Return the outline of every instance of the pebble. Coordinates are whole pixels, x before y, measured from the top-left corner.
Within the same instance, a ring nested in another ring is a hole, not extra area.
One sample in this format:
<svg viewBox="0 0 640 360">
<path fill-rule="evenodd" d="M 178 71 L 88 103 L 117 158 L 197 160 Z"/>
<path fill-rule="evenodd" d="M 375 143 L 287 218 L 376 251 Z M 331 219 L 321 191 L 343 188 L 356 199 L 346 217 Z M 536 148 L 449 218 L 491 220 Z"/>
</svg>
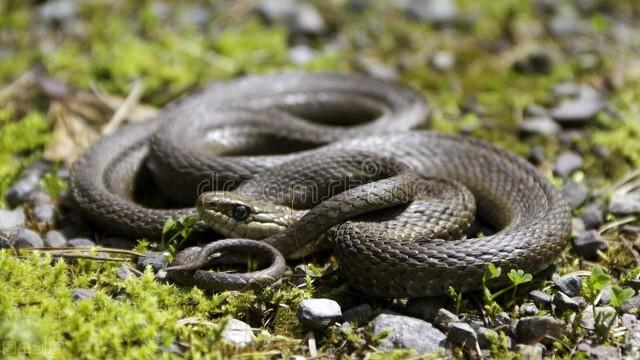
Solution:
<svg viewBox="0 0 640 360">
<path fill-rule="evenodd" d="M 586 231 L 584 223 L 582 219 L 580 218 L 574 218 L 576 217 L 572 218 L 572 234 L 575 238 L 581 235 Z"/>
<path fill-rule="evenodd" d="M 527 118 L 520 126 L 520 131 L 525 134 L 539 135 L 547 138 L 551 138 L 555 136 L 559 133 L 561 129 L 559 124 L 549 117 L 545 116 L 535 117 Z"/>
<path fill-rule="evenodd" d="M 640 295 L 636 295 L 626 300 L 622 305 L 621 310 L 626 313 L 632 313 L 633 310 L 636 309 L 636 311 L 640 311 Z"/>
<path fill-rule="evenodd" d="M 620 353 L 616 347 L 605 345 L 593 345 L 585 343 L 579 343 L 576 350 L 584 352 L 590 355 L 592 359 L 604 360 L 613 359 L 617 359 L 621 358 Z"/>
<path fill-rule="evenodd" d="M 61 22 L 70 19 L 75 15 L 77 11 L 77 7 L 74 1 L 68 0 L 58 0 L 54 1 L 49 1 L 39 6 L 37 10 L 39 18 L 44 21 L 53 22 Z"/>
<path fill-rule="evenodd" d="M 484 327 L 480 327 L 476 329 L 477 339 L 480 348 L 485 349 L 490 348 L 491 344 L 498 340 L 499 336 L 495 330 Z"/>
<path fill-rule="evenodd" d="M 498 325 L 508 325 L 512 323 L 512 319 L 511 318 L 507 312 L 502 311 L 497 314 L 496 313 L 495 320 Z"/>
<path fill-rule="evenodd" d="M 547 307 L 551 305 L 553 300 L 553 296 L 542 291 L 538 290 L 534 290 L 529 293 L 529 295 L 535 304 L 536 303 L 539 307 Z"/>
<path fill-rule="evenodd" d="M 118 270 L 116 274 L 117 277 L 121 280 L 125 280 L 130 277 L 136 277 L 135 273 L 130 267 L 125 265 L 121 265 Z"/>
<path fill-rule="evenodd" d="M 53 224 L 55 220 L 56 212 L 56 208 L 54 204 L 48 203 L 42 203 L 34 206 L 31 212 L 37 223 Z"/>
<path fill-rule="evenodd" d="M 96 245 L 94 242 L 86 238 L 74 238 L 67 241 L 67 246 L 72 247 L 95 247 Z"/>
<path fill-rule="evenodd" d="M 539 311 L 538 307 L 533 303 L 524 303 L 520 306 L 519 311 L 520 317 L 532 316 L 536 315 Z"/>
<path fill-rule="evenodd" d="M 560 291 L 559 293 L 555 294 L 553 298 L 553 305 L 555 306 L 557 313 L 561 313 L 568 310 L 573 311 L 578 310 L 586 306 L 586 301 L 581 297 L 570 297 Z"/>
<path fill-rule="evenodd" d="M 539 145 L 534 145 L 536 146 L 532 146 L 527 155 L 527 159 L 532 163 L 535 165 L 539 165 L 543 163 L 545 160 L 545 152 L 544 147 Z"/>
<path fill-rule="evenodd" d="M 137 264 L 140 268 L 144 269 L 150 265 L 154 272 L 158 272 L 164 269 L 168 266 L 168 258 L 164 252 L 146 251 L 144 255 L 138 259 Z"/>
<path fill-rule="evenodd" d="M 542 75 L 549 74 L 552 70 L 553 66 L 553 62 L 551 57 L 546 51 L 540 50 L 526 56 L 524 59 L 517 60 L 513 65 L 514 70 L 521 73 L 525 73 L 542 74 Z"/>
<path fill-rule="evenodd" d="M 93 297 L 97 294 L 95 290 L 80 288 L 73 288 L 72 291 L 71 297 L 72 301 L 76 301 L 88 299 Z"/>
<path fill-rule="evenodd" d="M 555 284 L 558 289 L 565 294 L 571 297 L 579 295 L 582 287 L 582 278 L 579 276 L 569 274 L 571 275 L 566 275 L 559 278 L 555 280 Z"/>
<path fill-rule="evenodd" d="M 636 359 L 640 358 L 640 324 L 636 324 L 628 329 L 624 346 L 625 353 L 629 359 Z"/>
<path fill-rule="evenodd" d="M 582 124 L 594 118 L 604 107 L 602 100 L 581 96 L 576 99 L 564 100 L 550 111 L 550 115 L 557 121 L 562 124 Z"/>
<path fill-rule="evenodd" d="M 23 207 L 18 207 L 12 210 L 0 209 L 0 229 L 9 229 L 17 227 L 24 226 L 26 219 L 25 213 Z"/>
<path fill-rule="evenodd" d="M 435 317 L 434 322 L 435 325 L 442 330 L 448 330 L 452 323 L 456 323 L 460 321 L 459 317 L 448 310 L 441 307 L 438 311 Z"/>
<path fill-rule="evenodd" d="M 458 14 L 458 9 L 455 2 L 451 0 L 409 0 L 406 9 L 409 15 L 418 20 L 429 24 L 442 25 L 452 22 Z"/>
<path fill-rule="evenodd" d="M 32 193 L 40 189 L 40 176 L 36 174 L 30 174 L 19 179 L 8 189 L 4 196 L 5 199 L 10 207 L 15 207 L 22 204 L 28 200 Z"/>
<path fill-rule="evenodd" d="M 38 190 L 30 194 L 27 200 L 27 201 L 30 205 L 34 206 L 42 204 L 48 204 L 52 203 L 52 200 L 50 195 L 43 191 Z"/>
<path fill-rule="evenodd" d="M 446 305 L 447 301 L 445 297 L 439 296 L 441 297 L 415 298 L 409 299 L 406 305 L 405 310 L 408 315 L 430 322 L 434 321 L 438 311 Z"/>
<path fill-rule="evenodd" d="M 288 58 L 291 63 L 298 65 L 302 65 L 306 64 L 315 58 L 316 54 L 315 50 L 310 47 L 306 45 L 296 45 L 289 49 L 288 54 Z"/>
<path fill-rule="evenodd" d="M 580 326 L 586 329 L 591 330 L 595 330 L 596 324 L 595 317 L 602 317 L 602 324 L 605 326 L 612 326 L 616 323 L 617 317 L 617 313 L 616 309 L 610 306 L 599 306 L 595 307 L 595 313 L 592 306 L 588 306 L 581 314 L 581 319 Z"/>
<path fill-rule="evenodd" d="M 582 167 L 583 163 L 582 157 L 577 153 L 572 151 L 568 151 L 559 155 L 556 159 L 554 166 L 554 170 L 556 174 L 560 176 L 565 178 L 569 177 L 572 173 L 578 170 Z"/>
<path fill-rule="evenodd" d="M 609 211 L 614 214 L 619 215 L 628 215 L 633 214 L 640 213 L 640 191 L 633 191 L 635 192 L 623 193 L 618 192 L 614 193 L 609 204 Z"/>
<path fill-rule="evenodd" d="M 44 246 L 56 248 L 57 247 L 65 247 L 67 242 L 66 239 L 62 233 L 56 230 L 51 230 L 46 233 L 44 240 Z"/>
<path fill-rule="evenodd" d="M 365 303 L 354 307 L 349 309 L 344 312 L 342 316 L 342 320 L 347 322 L 362 323 L 366 323 L 370 321 L 373 315 L 373 310 L 370 305 Z"/>
<path fill-rule="evenodd" d="M 447 342 L 451 344 L 463 346 L 467 348 L 474 349 L 476 348 L 476 344 L 478 340 L 476 332 L 473 329 L 469 324 L 462 322 L 456 322 L 450 324 L 447 334 Z"/>
<path fill-rule="evenodd" d="M 590 229 L 595 229 L 602 225 L 604 220 L 604 213 L 600 204 L 592 204 L 586 207 L 585 207 L 580 216 L 580 218 L 583 222 L 585 229 L 592 230 Z"/>
<path fill-rule="evenodd" d="M 587 186 L 582 182 L 576 182 L 569 180 L 563 187 L 561 191 L 563 196 L 569 205 L 572 209 L 576 209 L 585 202 L 589 194 L 589 190 Z"/>
<path fill-rule="evenodd" d="M 398 71 L 394 68 L 376 59 L 369 56 L 359 56 L 356 60 L 356 66 L 362 71 L 368 75 L 374 77 L 382 79 L 387 79 L 392 80 L 398 77 Z"/>
<path fill-rule="evenodd" d="M 269 24 L 280 24 L 285 26 L 292 35 L 310 35 L 314 36 L 324 34 L 327 29 L 326 23 L 316 8 L 310 4 L 299 2 L 292 0 L 264 0 L 256 8 L 257 13 L 265 19 Z"/>
<path fill-rule="evenodd" d="M 342 317 L 342 313 L 340 305 L 334 300 L 322 298 L 315 298 L 313 299 L 306 299 L 301 302 L 298 311 L 298 318 L 303 325 L 309 329 L 321 331 Z"/>
<path fill-rule="evenodd" d="M 451 52 L 447 51 L 437 51 L 430 60 L 430 64 L 433 69 L 440 72 L 445 72 L 450 70 L 454 68 L 456 61 L 455 55 Z"/>
<path fill-rule="evenodd" d="M 387 335 L 380 343 L 378 349 L 388 351 L 394 349 L 414 349 L 418 356 L 445 350 L 444 346 L 447 336 L 427 322 L 419 319 L 405 316 L 387 313 L 384 313 L 377 316 L 372 322 L 374 335 L 379 335 L 384 331 L 388 331 Z"/>
<path fill-rule="evenodd" d="M 537 343 L 533 345 L 517 344 L 515 349 L 517 353 L 521 355 L 523 359 L 532 360 L 543 360 L 543 354 L 545 349 L 543 344 Z"/>
<path fill-rule="evenodd" d="M 583 258 L 589 260 L 596 260 L 598 257 L 597 250 L 603 251 L 608 248 L 608 244 L 606 240 L 600 235 L 598 231 L 594 230 L 590 230 L 585 232 L 574 239 L 573 244 L 573 249 Z"/>
<path fill-rule="evenodd" d="M 242 321 L 231 318 L 225 325 L 221 333 L 221 336 L 224 342 L 239 348 L 243 348 L 248 346 L 254 343 L 256 339 L 251 327 L 246 323 Z"/>
<path fill-rule="evenodd" d="M 23 228 L 18 228 L 11 238 L 11 242 L 14 247 L 19 248 L 44 247 L 43 241 L 39 234 L 29 229 Z"/>
<path fill-rule="evenodd" d="M 534 316 L 530 317 L 525 317 L 518 320 L 515 327 L 515 335 L 518 342 L 526 344 L 533 344 L 538 342 L 548 335 L 555 337 L 559 337 L 562 333 L 565 327 L 563 322 L 551 316 Z"/>
</svg>

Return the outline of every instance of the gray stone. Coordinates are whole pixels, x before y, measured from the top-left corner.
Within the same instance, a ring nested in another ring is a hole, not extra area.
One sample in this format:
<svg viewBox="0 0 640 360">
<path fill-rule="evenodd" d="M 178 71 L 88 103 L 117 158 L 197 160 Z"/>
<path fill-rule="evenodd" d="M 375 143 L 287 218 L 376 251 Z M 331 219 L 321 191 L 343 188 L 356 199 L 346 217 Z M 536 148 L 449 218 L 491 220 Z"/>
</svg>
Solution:
<svg viewBox="0 0 640 360">
<path fill-rule="evenodd" d="M 582 279 L 580 276 L 569 274 L 559 278 L 554 281 L 557 288 L 565 294 L 571 297 L 579 295 L 582 287 Z"/>
<path fill-rule="evenodd" d="M 539 165 L 545 162 L 545 152 L 544 147 L 539 145 L 534 145 L 536 146 L 531 147 L 527 155 L 527 159 L 532 163 L 535 165 Z"/>
<path fill-rule="evenodd" d="M 51 230 L 46 233 L 44 240 L 44 246 L 49 247 L 65 247 L 67 242 L 66 239 L 62 233 L 56 230 Z"/>
<path fill-rule="evenodd" d="M 520 131 L 526 134 L 532 134 L 539 135 L 550 138 L 555 136 L 559 132 L 561 128 L 554 120 L 549 117 L 545 116 L 528 118 L 520 125 Z"/>
<path fill-rule="evenodd" d="M 598 231 L 594 230 L 590 230 L 582 234 L 573 240 L 573 248 L 577 254 L 584 258 L 588 260 L 596 260 L 598 257 L 597 252 L 605 250 L 608 248 L 608 244 L 604 238 L 600 235 Z"/>
<path fill-rule="evenodd" d="M 593 306 L 588 306 L 581 314 L 581 319 L 580 326 L 586 329 L 591 330 L 596 330 L 596 317 L 600 318 L 599 326 L 611 327 L 616 323 L 617 317 L 617 313 L 616 309 L 610 306 L 601 306 L 595 307 L 595 312 Z"/>
<path fill-rule="evenodd" d="M 29 229 L 23 228 L 18 228 L 12 237 L 11 241 L 13 246 L 17 248 L 43 247 L 44 245 L 43 241 L 39 234 Z"/>
<path fill-rule="evenodd" d="M 230 319 L 225 325 L 221 333 L 221 336 L 224 342 L 239 348 L 243 348 L 249 346 L 255 342 L 255 336 L 250 326 L 244 322 L 236 319 Z"/>
<path fill-rule="evenodd" d="M 587 198 L 589 194 L 589 189 L 584 183 L 580 182 L 578 183 L 570 180 L 566 182 L 561 191 L 564 198 L 572 209 L 575 209 L 582 205 Z"/>
<path fill-rule="evenodd" d="M 629 359 L 636 359 L 640 358 L 640 324 L 636 324 L 635 326 L 628 328 L 626 339 L 624 346 L 625 353 Z"/>
<path fill-rule="evenodd" d="M 79 247 L 77 248 L 84 247 L 95 247 L 96 245 L 94 242 L 88 239 L 84 238 L 74 238 L 67 241 L 67 246 L 72 247 Z"/>
<path fill-rule="evenodd" d="M 24 176 L 16 181 L 5 193 L 5 199 L 7 203 L 10 207 L 15 207 L 26 202 L 31 194 L 40 189 L 40 178 L 39 174 L 32 174 L 30 175 Z"/>
<path fill-rule="evenodd" d="M 39 205 L 42 204 L 51 204 L 52 200 L 50 195 L 43 191 L 35 191 L 28 196 L 27 202 L 33 206 Z"/>
<path fill-rule="evenodd" d="M 36 222 L 41 223 L 53 224 L 55 220 L 56 212 L 56 208 L 54 204 L 48 203 L 41 203 L 43 204 L 38 204 L 34 206 L 31 212 Z"/>
<path fill-rule="evenodd" d="M 359 56 L 356 60 L 356 66 L 362 71 L 368 75 L 374 77 L 384 79 L 393 79 L 397 78 L 398 74 L 397 70 L 391 66 L 384 63 L 374 58 L 367 56 Z"/>
<path fill-rule="evenodd" d="M 553 300 L 553 296 L 544 292 L 538 290 L 534 290 L 529 293 L 529 295 L 534 303 L 541 307 L 547 307 L 551 305 Z"/>
<path fill-rule="evenodd" d="M 321 35 L 325 33 L 327 29 L 326 24 L 321 15 L 315 7 L 310 4 L 289 0 L 267 0 L 262 2 L 257 6 L 256 10 L 268 23 L 284 25 L 291 34 L 298 35 Z"/>
<path fill-rule="evenodd" d="M 38 7 L 38 16 L 44 21 L 48 21 L 50 22 L 57 21 L 61 22 L 72 18 L 77 12 L 77 8 L 75 2 L 70 0 L 57 0 L 53 1 L 49 1 Z"/>
<path fill-rule="evenodd" d="M 586 231 L 584 223 L 581 218 L 574 218 L 576 217 L 572 218 L 572 236 L 577 237 L 581 235 Z"/>
<path fill-rule="evenodd" d="M 72 291 L 71 297 L 73 301 L 76 301 L 88 299 L 93 297 L 97 294 L 95 290 L 80 288 L 73 288 Z"/>
<path fill-rule="evenodd" d="M 577 153 L 572 151 L 568 151 L 563 153 L 558 156 L 554 165 L 554 169 L 555 173 L 562 177 L 567 178 L 574 172 L 578 170 L 582 167 L 583 163 L 582 157 Z"/>
<path fill-rule="evenodd" d="M 129 267 L 125 265 L 121 265 L 116 274 L 117 277 L 122 280 L 125 280 L 130 277 L 136 277 L 136 273 Z"/>
<path fill-rule="evenodd" d="M 409 0 L 407 7 L 408 14 L 424 23 L 440 25 L 452 22 L 458 14 L 458 9 L 454 1 L 450 0 Z"/>
<path fill-rule="evenodd" d="M 434 320 L 434 324 L 439 328 L 443 330 L 447 331 L 452 323 L 460 322 L 459 317 L 448 310 L 443 308 L 440 308 L 437 313 Z"/>
<path fill-rule="evenodd" d="M 636 311 L 640 312 L 640 295 L 636 295 L 626 300 L 622 305 L 621 310 L 626 313 L 631 313 L 632 311 Z"/>
<path fill-rule="evenodd" d="M 18 207 L 13 210 L 0 209 L 0 229 L 8 229 L 17 227 L 24 226 L 26 218 L 24 210 L 22 207 Z"/>
<path fill-rule="evenodd" d="M 638 320 L 634 314 L 623 313 L 621 317 L 622 326 L 623 326 L 628 329 L 630 329 L 635 326 L 639 324 Z"/>
<path fill-rule="evenodd" d="M 409 299 L 406 305 L 405 309 L 408 315 L 419 318 L 426 321 L 430 322 L 434 321 L 439 310 L 446 305 L 447 301 L 446 297 L 430 297 L 426 298 L 415 298 Z"/>
<path fill-rule="evenodd" d="M 372 321 L 374 334 L 379 335 L 384 331 L 388 331 L 387 336 L 379 343 L 379 349 L 383 350 L 402 349 L 413 349 L 420 355 L 438 352 L 439 351 L 444 352 L 444 348 L 446 337 L 442 332 L 435 328 L 429 323 L 422 320 L 395 314 L 384 313 L 379 315 Z"/>
<path fill-rule="evenodd" d="M 533 345 L 517 344 L 515 349 L 517 353 L 521 355 L 523 359 L 528 360 L 543 360 L 543 354 L 545 349 L 543 344 L 537 343 Z"/>
<path fill-rule="evenodd" d="M 524 58 L 517 61 L 512 65 L 515 71 L 522 73 L 547 74 L 551 72 L 553 66 L 553 62 L 551 57 L 548 52 L 543 50 L 533 52 Z"/>
<path fill-rule="evenodd" d="M 432 56 L 430 63 L 432 68 L 437 71 L 441 72 L 445 72 L 453 69 L 456 63 L 456 59 L 454 54 L 448 51 L 438 51 Z"/>
<path fill-rule="evenodd" d="M 590 355 L 592 359 L 604 360 L 613 359 L 619 359 L 621 356 L 620 351 L 616 347 L 604 345 L 596 345 L 584 343 L 579 343 L 576 350 L 584 352 Z"/>
<path fill-rule="evenodd" d="M 585 228 L 589 230 L 597 228 L 603 224 L 604 217 L 604 213 L 601 206 L 598 204 L 591 204 L 584 209 L 580 216 L 584 224 Z"/>
<path fill-rule="evenodd" d="M 535 314 L 536 316 L 539 311 L 538 307 L 533 303 L 524 303 L 520 306 L 519 311 L 519 313 L 521 317 L 534 316 Z"/>
<path fill-rule="evenodd" d="M 525 317 L 518 320 L 515 327 L 515 332 L 516 340 L 520 343 L 529 344 L 533 344 L 538 342 L 548 335 L 555 337 L 559 337 L 562 333 L 565 326 L 563 322 L 551 316 L 533 316 L 531 317 Z"/>
<path fill-rule="evenodd" d="M 478 343 L 481 349 L 486 349 L 490 348 L 491 344 L 495 342 L 499 339 L 499 335 L 495 330 L 484 327 L 479 327 L 476 331 Z"/>
<path fill-rule="evenodd" d="M 371 320 L 373 314 L 373 310 L 370 305 L 365 303 L 354 307 L 347 310 L 343 313 L 342 318 L 343 321 L 358 323 L 365 323 Z"/>
<path fill-rule="evenodd" d="M 452 344 L 467 347 L 465 348 L 475 349 L 477 341 L 478 341 L 476 333 L 470 325 L 466 323 L 462 322 L 456 322 L 450 324 L 447 334 L 447 342 Z"/>
<path fill-rule="evenodd" d="M 314 330 L 323 330 L 331 324 L 335 322 L 342 317 L 341 306 L 335 301 L 330 299 L 320 298 L 316 298 L 312 299 L 306 299 L 301 302 L 298 311 L 298 318 L 303 325 L 308 328 Z"/>
<path fill-rule="evenodd" d="M 640 191 L 633 191 L 635 192 L 623 193 L 618 192 L 614 193 L 609 204 L 609 212 L 619 215 L 626 215 L 640 213 Z"/>
<path fill-rule="evenodd" d="M 557 313 L 561 313 L 568 310 L 573 311 L 578 310 L 586 306 L 585 300 L 581 297 L 570 297 L 561 292 L 559 292 L 553 296 L 553 304 L 555 307 Z"/>
<path fill-rule="evenodd" d="M 154 272 L 158 273 L 157 272 L 164 269 L 168 266 L 168 258 L 164 252 L 146 251 L 144 256 L 139 258 L 137 262 L 138 266 L 143 269 L 147 267 L 147 266 L 151 266 Z"/>
<path fill-rule="evenodd" d="M 586 96 L 581 96 L 576 99 L 568 99 L 563 101 L 551 110 L 550 114 L 554 119 L 562 124 L 582 124 L 594 118 L 604 107 L 604 102 L 598 98 L 593 98 Z"/>
<path fill-rule="evenodd" d="M 291 63 L 298 65 L 303 65 L 309 62 L 315 58 L 316 54 L 315 50 L 308 46 L 304 45 L 298 45 L 289 49 L 288 54 L 288 58 Z"/>
<path fill-rule="evenodd" d="M 496 314 L 495 319 L 496 323 L 499 325 L 510 325 L 512 322 L 512 320 L 508 313 L 507 313 L 503 311 Z"/>
<path fill-rule="evenodd" d="M 183 11 L 185 12 L 184 16 L 188 23 L 198 26 L 203 26 L 207 24 L 210 20 L 211 13 L 209 8 L 203 5 L 194 5 L 190 6 Z"/>
</svg>

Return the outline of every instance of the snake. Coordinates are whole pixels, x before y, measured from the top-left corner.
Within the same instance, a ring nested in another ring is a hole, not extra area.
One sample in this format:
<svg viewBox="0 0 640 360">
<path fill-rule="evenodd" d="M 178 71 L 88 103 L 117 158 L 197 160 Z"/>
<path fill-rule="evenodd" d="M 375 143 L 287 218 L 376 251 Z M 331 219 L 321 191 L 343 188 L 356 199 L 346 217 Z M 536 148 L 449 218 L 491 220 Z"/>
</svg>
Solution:
<svg viewBox="0 0 640 360">
<path fill-rule="evenodd" d="M 218 82 L 165 108 L 154 120 L 126 126 L 96 143 L 75 165 L 71 179 L 72 196 L 87 218 L 106 231 L 130 237 L 159 238 L 167 217 L 195 216 L 226 239 L 180 251 L 167 271 L 174 281 L 216 291 L 248 289 L 268 285 L 284 273 L 287 259 L 301 259 L 320 248 L 331 247 L 345 280 L 354 288 L 370 296 L 389 298 L 411 298 L 447 294 L 450 288 L 463 292 L 478 290 L 488 264 L 537 273 L 549 267 L 567 244 L 571 229 L 571 211 L 559 192 L 533 165 L 513 153 L 475 138 L 415 129 L 424 123 L 430 108 L 420 93 L 399 83 L 350 74 L 312 73 L 276 73 Z M 265 267 L 246 273 L 217 272 L 207 269 L 240 254 L 255 256 Z M 154 208 L 136 201 L 140 180 L 157 183 L 153 191 L 159 191 L 174 204 L 174 208 Z M 477 236 L 467 236 L 475 218 L 487 222 L 495 232 Z"/>
</svg>

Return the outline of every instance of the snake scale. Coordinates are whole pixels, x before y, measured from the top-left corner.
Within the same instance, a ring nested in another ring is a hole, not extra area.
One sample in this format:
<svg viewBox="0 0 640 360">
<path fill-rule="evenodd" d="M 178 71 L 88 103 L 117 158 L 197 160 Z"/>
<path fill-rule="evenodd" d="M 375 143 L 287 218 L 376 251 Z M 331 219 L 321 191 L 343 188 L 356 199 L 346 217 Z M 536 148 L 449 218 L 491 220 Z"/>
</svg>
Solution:
<svg viewBox="0 0 640 360">
<path fill-rule="evenodd" d="M 202 220 L 227 239 L 179 252 L 168 272 L 175 281 L 215 290 L 247 288 L 267 284 L 285 270 L 285 258 L 300 258 L 316 250 L 328 238 L 345 279 L 355 288 L 374 297 L 419 297 L 446 294 L 450 286 L 459 291 L 477 290 L 487 264 L 536 273 L 548 267 L 566 245 L 570 232 L 570 210 L 557 190 L 531 165 L 514 154 L 473 138 L 414 129 L 424 122 L 429 109 L 421 94 L 398 83 L 345 74 L 278 73 L 215 83 L 202 91 L 170 105 L 153 120 L 124 127 L 95 144 L 75 165 L 71 182 L 73 197 L 87 217 L 108 232 L 133 237 L 159 238 L 166 218 L 198 214 Z M 205 269 L 239 254 L 253 254 L 268 266 L 250 273 L 219 273 Z M 138 203 L 135 195 L 140 182 L 152 180 L 175 207 L 156 208 Z M 477 237 L 466 237 L 474 216 L 483 219 L 496 230 L 493 234 Z"/>
</svg>

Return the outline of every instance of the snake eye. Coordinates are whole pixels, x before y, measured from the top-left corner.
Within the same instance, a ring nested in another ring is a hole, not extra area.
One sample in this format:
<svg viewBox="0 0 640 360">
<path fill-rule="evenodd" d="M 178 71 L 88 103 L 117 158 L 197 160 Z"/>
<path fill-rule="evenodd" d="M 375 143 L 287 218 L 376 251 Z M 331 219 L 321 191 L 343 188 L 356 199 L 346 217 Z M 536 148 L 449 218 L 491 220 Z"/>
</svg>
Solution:
<svg viewBox="0 0 640 360">
<path fill-rule="evenodd" d="M 244 205 L 236 205 L 233 209 L 232 214 L 233 218 L 237 221 L 241 221 L 246 220 L 250 213 L 250 208 Z"/>
</svg>

